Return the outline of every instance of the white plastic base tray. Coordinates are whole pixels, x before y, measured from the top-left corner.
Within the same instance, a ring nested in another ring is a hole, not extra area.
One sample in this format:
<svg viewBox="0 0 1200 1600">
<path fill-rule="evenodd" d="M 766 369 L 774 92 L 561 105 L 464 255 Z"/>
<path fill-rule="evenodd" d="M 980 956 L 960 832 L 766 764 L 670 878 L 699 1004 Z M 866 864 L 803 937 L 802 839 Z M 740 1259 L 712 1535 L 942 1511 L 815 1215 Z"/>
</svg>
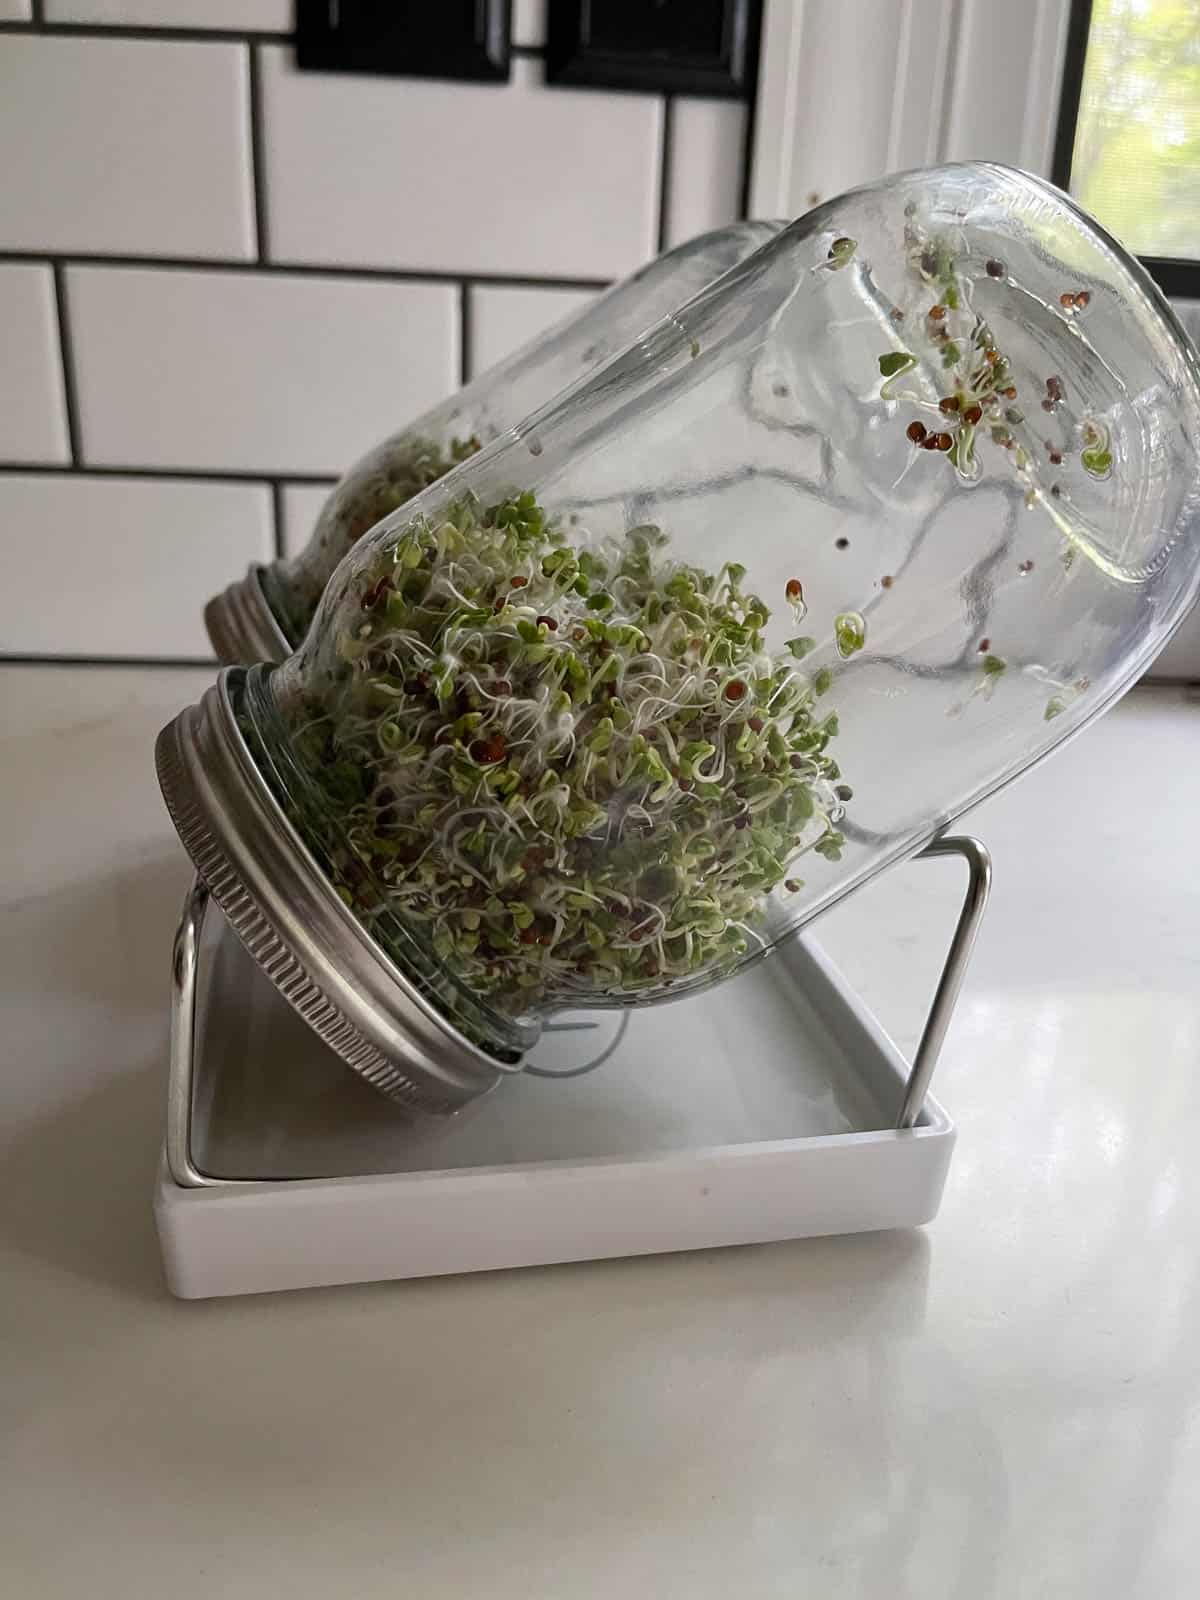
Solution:
<svg viewBox="0 0 1200 1600">
<path fill-rule="evenodd" d="M 937 1212 L 954 1142 L 954 1126 L 930 1097 L 914 1129 L 893 1128 L 909 1067 L 815 945 L 801 941 L 710 994 L 634 1014 L 616 1049 L 594 1072 L 557 1081 L 518 1074 L 450 1120 L 412 1119 L 345 1068 L 290 1010 L 211 906 L 201 941 L 186 1164 L 179 1183 L 163 1158 L 154 1208 L 169 1288 L 182 1297 L 202 1297 L 461 1272 L 919 1225 Z M 577 1015 L 538 1050 L 542 1067 L 571 1067 L 612 1036 L 617 1023 L 610 1014 Z"/>
</svg>

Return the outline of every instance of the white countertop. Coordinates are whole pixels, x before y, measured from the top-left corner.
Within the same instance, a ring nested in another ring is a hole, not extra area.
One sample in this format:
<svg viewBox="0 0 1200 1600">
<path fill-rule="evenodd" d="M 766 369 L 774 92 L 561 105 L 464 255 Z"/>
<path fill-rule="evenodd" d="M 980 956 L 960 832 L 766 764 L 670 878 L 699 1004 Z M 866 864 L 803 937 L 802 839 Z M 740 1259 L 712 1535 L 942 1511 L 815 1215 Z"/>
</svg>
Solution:
<svg viewBox="0 0 1200 1600">
<path fill-rule="evenodd" d="M 996 859 L 995 894 L 935 1085 L 961 1134 L 940 1216 L 923 1234 L 888 1234 L 221 1302 L 175 1303 L 164 1293 L 149 1208 L 164 1105 L 169 944 L 188 876 L 151 773 L 153 734 L 210 676 L 198 669 L 0 667 L 0 1016 L 0 1587 L 11 1596 L 252 1600 L 634 1596 L 927 1600 L 1190 1600 L 1200 1589 L 1200 852 L 1200 706 L 1173 689 L 1140 690 L 1059 756 L 969 819 Z M 915 1039 L 956 910 L 959 864 L 942 861 L 901 867 L 820 924 L 821 938 L 906 1050 Z"/>
</svg>

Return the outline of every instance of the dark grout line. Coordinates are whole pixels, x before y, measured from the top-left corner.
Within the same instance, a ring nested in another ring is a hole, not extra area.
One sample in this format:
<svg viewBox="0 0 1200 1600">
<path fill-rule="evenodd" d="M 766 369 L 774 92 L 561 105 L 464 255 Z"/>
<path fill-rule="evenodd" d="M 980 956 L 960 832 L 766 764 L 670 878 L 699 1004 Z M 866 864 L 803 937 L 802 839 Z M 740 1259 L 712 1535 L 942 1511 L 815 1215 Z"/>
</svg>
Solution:
<svg viewBox="0 0 1200 1600">
<path fill-rule="evenodd" d="M 82 448 L 76 376 L 64 269 L 61 263 L 54 263 L 52 268 L 67 425 L 72 465 L 78 468 L 82 461 Z"/>
<path fill-rule="evenodd" d="M 660 182 L 657 250 L 660 255 L 667 247 L 669 220 L 670 186 L 670 170 L 673 134 L 674 112 L 674 98 L 668 94 L 664 100 L 659 174 Z"/>
<path fill-rule="evenodd" d="M 41 0 L 34 0 L 34 13 L 32 21 L 0 21 L 0 34 L 33 34 L 49 37 L 59 36 L 98 39 L 112 38 L 148 42 L 158 41 L 208 43 L 291 43 L 294 37 L 291 31 L 212 29 L 164 26 L 154 27 L 124 24 L 44 22 Z"/>
<path fill-rule="evenodd" d="M 28 250 L 0 250 L 0 263 L 58 263 L 75 267 L 233 273 L 287 277 L 307 277 L 459 286 L 464 280 L 463 273 L 365 266 L 351 266 L 272 261 L 260 263 L 236 259 L 139 256 Z M 577 289 L 592 290 L 607 288 L 612 280 L 599 277 L 541 277 L 534 275 L 469 272 L 470 281 L 486 286 Z"/>
<path fill-rule="evenodd" d="M 165 40 L 175 42 L 197 42 L 290 44 L 294 42 L 294 30 L 280 31 L 251 29 L 207 28 L 166 25 L 158 26 L 96 22 L 45 22 L 42 0 L 32 0 L 32 19 L 0 21 L 0 33 L 25 33 L 90 38 L 114 38 L 147 42 Z M 511 44 L 510 56 L 520 59 L 545 59 L 547 47 Z"/>
<path fill-rule="evenodd" d="M 336 475 L 295 472 L 280 473 L 270 470 L 219 469 L 160 467 L 82 463 L 77 465 L 39 462 L 0 461 L 0 476 L 28 475 L 43 476 L 110 477 L 116 478 L 227 483 L 246 483 L 270 487 L 276 482 L 308 486 L 330 487 L 339 481 Z"/>
<path fill-rule="evenodd" d="M 217 668 L 219 664 L 215 657 L 106 656 L 72 655 L 47 653 L 16 653 L 0 652 L 0 668 L 7 666 L 91 667 L 142 668 Z"/>
<path fill-rule="evenodd" d="M 459 339 L 460 339 L 459 386 L 463 387 L 470 381 L 473 363 L 472 341 L 473 337 L 471 295 L 469 284 L 465 280 L 460 286 L 459 310 L 460 314 Z"/>
<path fill-rule="evenodd" d="M 274 552 L 276 560 L 283 559 L 285 555 L 284 539 L 285 535 L 284 487 L 282 480 L 276 480 L 271 483 L 272 509 L 274 528 Z"/>
<path fill-rule="evenodd" d="M 751 191 L 753 172 L 753 156 L 758 114 L 762 41 L 762 6 L 750 6 L 751 32 L 745 43 L 750 66 L 745 100 L 746 114 L 742 151 L 739 202 L 739 217 L 745 219 L 751 216 Z"/>
<path fill-rule="evenodd" d="M 739 219 L 748 219 L 751 214 L 751 193 L 753 173 L 753 160 L 757 115 L 758 96 L 756 91 L 746 102 L 746 115 L 742 142 L 740 182 L 738 204 Z"/>
<path fill-rule="evenodd" d="M 250 44 L 247 49 L 248 69 L 249 118 L 252 193 L 257 259 L 259 263 L 267 262 L 270 252 L 264 149 L 263 115 L 258 52 L 256 45 Z"/>
</svg>

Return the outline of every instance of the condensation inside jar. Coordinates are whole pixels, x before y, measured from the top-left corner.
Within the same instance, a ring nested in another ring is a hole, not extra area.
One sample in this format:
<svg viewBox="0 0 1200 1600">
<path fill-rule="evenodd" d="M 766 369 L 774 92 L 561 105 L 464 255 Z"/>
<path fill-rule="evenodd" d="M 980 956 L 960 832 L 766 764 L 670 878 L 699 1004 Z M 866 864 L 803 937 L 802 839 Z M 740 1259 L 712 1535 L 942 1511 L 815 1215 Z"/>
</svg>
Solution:
<svg viewBox="0 0 1200 1600">
<path fill-rule="evenodd" d="M 1140 268 L 1056 190 L 999 166 L 971 164 L 898 177 L 841 198 L 802 219 L 514 437 L 376 529 L 336 571 L 306 645 L 269 679 L 256 716 L 267 744 L 287 752 L 289 779 L 342 897 L 400 961 L 416 946 L 494 1021 L 496 1036 L 560 1007 L 668 1000 L 733 973 L 1034 761 L 1108 703 L 1142 671 L 1194 598 L 1198 569 L 1196 472 L 1200 398 L 1194 354 Z"/>
<path fill-rule="evenodd" d="M 621 351 L 638 334 L 781 230 L 783 222 L 740 222 L 702 235 L 663 254 L 581 310 L 572 313 L 374 448 L 348 471 L 323 506 L 306 547 L 294 559 L 275 562 L 264 570 L 262 580 L 267 601 L 292 646 L 303 638 L 329 576 L 348 550 L 377 522 L 473 455 L 536 407 Z"/>
</svg>

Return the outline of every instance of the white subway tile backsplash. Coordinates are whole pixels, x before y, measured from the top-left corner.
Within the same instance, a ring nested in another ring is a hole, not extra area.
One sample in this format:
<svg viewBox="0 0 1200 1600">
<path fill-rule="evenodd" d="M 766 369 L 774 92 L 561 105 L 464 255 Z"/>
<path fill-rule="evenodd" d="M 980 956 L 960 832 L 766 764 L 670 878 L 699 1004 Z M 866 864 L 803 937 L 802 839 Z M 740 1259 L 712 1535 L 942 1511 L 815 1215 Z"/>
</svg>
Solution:
<svg viewBox="0 0 1200 1600">
<path fill-rule="evenodd" d="M 662 104 L 652 96 L 541 88 L 541 63 L 514 59 L 511 84 L 491 86 L 300 73 L 282 47 L 261 47 L 271 254 L 280 261 L 393 266 L 414 270 L 605 278 L 623 276 L 653 253 L 656 232 Z"/>
<path fill-rule="evenodd" d="M 251 257 L 254 246 L 248 127 L 247 48 L 233 43 L 197 43 L 12 34 L 0 50 L 0 248 L 108 253 Z"/>
<path fill-rule="evenodd" d="M 673 102 L 667 186 L 666 246 L 674 246 L 706 231 L 736 220 L 740 213 L 746 109 L 742 103 L 728 100 L 679 98 Z"/>
<path fill-rule="evenodd" d="M 514 45 L 529 47 L 539 47 L 545 44 L 548 0 L 512 0 L 512 16 L 511 39 Z"/>
<path fill-rule="evenodd" d="M 0 373 L 0 459 L 16 462 L 63 463 L 70 457 L 52 270 L 47 265 L 0 265 Z"/>
<path fill-rule="evenodd" d="M 47 21 L 154 27 L 290 33 L 294 28 L 295 0 L 44 0 L 44 13 Z"/>
<path fill-rule="evenodd" d="M 284 554 L 290 558 L 300 554 L 308 543 L 322 508 L 331 491 L 331 487 L 300 484 L 286 484 L 282 494 L 282 541 Z"/>
<path fill-rule="evenodd" d="M 551 288 L 479 286 L 470 289 L 471 377 L 479 375 L 547 328 L 580 310 L 594 298 L 595 292 Z"/>
<path fill-rule="evenodd" d="M 370 445 L 453 390 L 458 376 L 458 292 L 456 287 L 253 272 L 94 267 L 68 269 L 84 460 L 92 464 L 337 475 Z"/>
<path fill-rule="evenodd" d="M 66 475 L 0 475 L 0 558 L 6 571 L 20 579 L 0 586 L 0 652 L 117 656 L 207 657 L 212 654 L 201 622 L 204 602 L 254 561 L 270 559 L 272 551 L 270 495 L 265 486 Z"/>
</svg>

